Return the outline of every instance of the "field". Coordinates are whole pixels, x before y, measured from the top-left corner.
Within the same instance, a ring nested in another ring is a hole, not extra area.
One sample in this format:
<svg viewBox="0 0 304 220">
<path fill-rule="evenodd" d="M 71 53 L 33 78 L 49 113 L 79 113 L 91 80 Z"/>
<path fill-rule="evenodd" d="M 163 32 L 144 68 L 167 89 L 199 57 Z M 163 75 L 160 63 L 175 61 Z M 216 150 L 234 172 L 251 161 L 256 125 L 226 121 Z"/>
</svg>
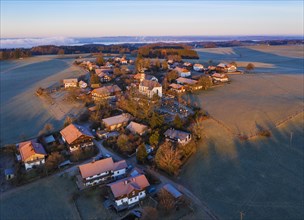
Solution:
<svg viewBox="0 0 304 220">
<path fill-rule="evenodd" d="M 204 133 L 206 136 L 205 140 L 201 144 L 198 151 L 184 168 L 181 174 L 180 180 L 195 194 L 200 198 L 207 203 L 210 208 L 222 219 L 239 219 L 241 211 L 245 213 L 245 219 L 276 220 L 302 219 L 304 215 L 303 207 L 304 197 L 304 192 L 303 188 L 304 182 L 304 123 L 302 114 L 287 124 L 278 129 L 272 130 L 273 135 L 270 139 L 260 138 L 247 142 L 241 142 L 217 123 L 210 119 L 204 122 Z M 291 131 L 293 136 L 290 144 Z"/>
<path fill-rule="evenodd" d="M 198 151 L 183 169 L 180 179 L 195 194 L 204 201 L 222 219 L 239 219 L 242 211 L 245 215 L 243 219 L 276 220 L 303 219 L 304 189 L 304 153 L 303 72 L 303 46 L 273 47 L 258 46 L 254 47 L 200 49 L 201 62 L 206 62 L 211 58 L 215 63 L 225 61 L 235 61 L 242 66 L 253 61 L 256 65 L 255 73 L 231 76 L 231 83 L 223 86 L 191 95 L 186 97 L 199 105 L 214 118 L 203 122 L 204 128 L 204 140 L 200 143 Z M 260 129 L 269 129 L 273 135 L 269 138 L 255 137 L 247 141 L 239 141 L 238 134 L 254 135 Z"/>
<path fill-rule="evenodd" d="M 54 177 L 44 179 L 22 187 L 14 189 L 0 196 L 1 209 L 0 214 L 1 214 L 0 219 L 14 220 L 18 219 L 22 220 L 29 219 L 43 219 L 47 220 L 58 219 L 80 219 L 79 215 L 72 199 L 73 192 L 76 191 L 76 184 L 68 178 L 62 177 Z"/>
<path fill-rule="evenodd" d="M 15 143 L 23 139 L 26 139 L 37 136 L 40 130 L 44 127 L 45 123 L 52 123 L 55 129 L 59 128 L 62 126 L 64 118 L 69 114 L 76 114 L 81 106 L 65 104 L 64 111 L 59 114 L 47 105 L 38 97 L 35 94 L 36 89 L 40 87 L 46 88 L 47 87 L 55 84 L 59 84 L 64 78 L 73 77 L 77 77 L 83 74 L 83 71 L 76 67 L 71 65 L 74 60 L 71 56 L 65 56 L 64 58 L 56 56 L 40 56 L 38 57 L 33 57 L 22 60 L 10 61 L 2 61 L 0 74 L 1 78 L 1 100 L 0 98 L 1 104 L 1 144 Z"/>
</svg>

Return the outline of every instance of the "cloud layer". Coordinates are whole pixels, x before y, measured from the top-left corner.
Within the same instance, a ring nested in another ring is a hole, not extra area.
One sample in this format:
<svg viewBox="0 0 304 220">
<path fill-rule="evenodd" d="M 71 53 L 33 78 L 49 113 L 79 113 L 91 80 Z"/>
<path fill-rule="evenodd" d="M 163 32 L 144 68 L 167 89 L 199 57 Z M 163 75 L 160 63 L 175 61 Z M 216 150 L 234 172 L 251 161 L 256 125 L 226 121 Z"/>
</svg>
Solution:
<svg viewBox="0 0 304 220">
<path fill-rule="evenodd" d="M 60 37 L 51 37 L 47 38 L 12 38 L 0 39 L 0 47 L 1 49 L 6 48 L 30 48 L 34 46 L 45 45 L 58 45 L 56 46 L 64 45 L 68 45 L 75 44 L 79 43 L 74 39 L 72 38 Z"/>
</svg>

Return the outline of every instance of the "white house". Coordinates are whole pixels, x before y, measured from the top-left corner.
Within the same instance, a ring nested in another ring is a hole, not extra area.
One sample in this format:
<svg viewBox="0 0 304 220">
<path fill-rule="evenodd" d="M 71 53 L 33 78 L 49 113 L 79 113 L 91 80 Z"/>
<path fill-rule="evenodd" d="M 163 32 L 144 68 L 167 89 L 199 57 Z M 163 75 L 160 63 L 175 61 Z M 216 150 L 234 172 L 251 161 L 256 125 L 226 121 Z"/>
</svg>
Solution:
<svg viewBox="0 0 304 220">
<path fill-rule="evenodd" d="M 114 207 L 115 207 L 117 211 L 128 208 L 129 207 L 138 203 L 138 202 L 146 197 L 146 188 L 150 185 L 145 175 L 139 175 L 137 176 L 132 176 L 118 181 L 110 184 L 108 184 L 111 194 L 111 198 L 115 203 Z"/>
<path fill-rule="evenodd" d="M 118 162 L 113 162 L 113 158 L 107 158 L 101 160 L 95 161 L 82 165 L 79 166 L 79 170 L 82 178 L 83 184 L 85 186 L 90 186 L 103 183 L 108 183 L 116 180 L 125 176 L 126 171 L 127 167 L 127 164 L 125 160 L 122 160 Z"/>
<path fill-rule="evenodd" d="M 204 66 L 201 64 L 194 64 L 193 68 L 194 70 L 199 72 L 204 70 Z"/>
<path fill-rule="evenodd" d="M 47 154 L 43 146 L 35 141 L 31 140 L 32 141 L 28 141 L 20 143 L 19 144 L 18 146 L 21 157 L 22 162 L 24 163 L 26 171 L 27 170 L 34 168 L 33 167 L 45 164 L 45 158 Z"/>
<path fill-rule="evenodd" d="M 156 81 L 146 80 L 142 80 L 139 85 L 139 91 L 140 93 L 145 95 L 149 97 L 150 98 L 152 98 L 155 94 L 159 96 L 160 97 L 162 97 L 162 86 Z"/>
<path fill-rule="evenodd" d="M 76 87 L 77 87 L 78 82 L 77 78 L 73 78 L 69 79 L 64 79 L 63 81 L 65 88 Z"/>
<path fill-rule="evenodd" d="M 191 71 L 188 70 L 184 68 L 177 67 L 176 66 L 174 70 L 177 71 L 179 76 L 182 77 L 190 77 L 191 75 Z"/>
<path fill-rule="evenodd" d="M 236 66 L 232 64 L 228 64 L 227 66 L 228 72 L 236 72 L 237 71 L 237 67 Z"/>
<path fill-rule="evenodd" d="M 166 140 L 179 143 L 182 144 L 187 144 L 191 139 L 191 134 L 187 132 L 182 131 L 173 129 L 174 128 L 169 128 L 164 134 L 166 138 Z"/>
</svg>

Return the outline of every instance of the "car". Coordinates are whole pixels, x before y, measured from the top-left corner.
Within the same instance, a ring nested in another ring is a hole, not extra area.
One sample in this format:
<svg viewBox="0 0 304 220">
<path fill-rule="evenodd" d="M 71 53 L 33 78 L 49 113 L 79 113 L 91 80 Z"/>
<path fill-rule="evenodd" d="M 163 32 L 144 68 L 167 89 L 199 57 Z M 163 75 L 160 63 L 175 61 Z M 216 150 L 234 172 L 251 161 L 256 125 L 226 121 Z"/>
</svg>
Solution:
<svg viewBox="0 0 304 220">
<path fill-rule="evenodd" d="M 127 170 L 131 170 L 133 167 L 134 166 L 130 164 L 129 166 L 128 164 Z"/>
<path fill-rule="evenodd" d="M 148 194 L 152 194 L 156 192 L 156 188 L 155 187 L 151 187 L 147 190 Z"/>
</svg>

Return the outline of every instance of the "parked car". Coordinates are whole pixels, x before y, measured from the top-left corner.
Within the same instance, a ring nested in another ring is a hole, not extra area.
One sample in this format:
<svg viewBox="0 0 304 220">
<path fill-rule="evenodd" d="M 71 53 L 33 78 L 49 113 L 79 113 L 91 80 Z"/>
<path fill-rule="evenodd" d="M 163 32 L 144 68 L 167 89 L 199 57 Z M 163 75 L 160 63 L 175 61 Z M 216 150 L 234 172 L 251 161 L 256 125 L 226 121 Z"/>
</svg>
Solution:
<svg viewBox="0 0 304 220">
<path fill-rule="evenodd" d="M 111 155 L 107 153 L 103 156 L 105 156 L 105 158 L 110 158 L 111 156 Z"/>
</svg>

